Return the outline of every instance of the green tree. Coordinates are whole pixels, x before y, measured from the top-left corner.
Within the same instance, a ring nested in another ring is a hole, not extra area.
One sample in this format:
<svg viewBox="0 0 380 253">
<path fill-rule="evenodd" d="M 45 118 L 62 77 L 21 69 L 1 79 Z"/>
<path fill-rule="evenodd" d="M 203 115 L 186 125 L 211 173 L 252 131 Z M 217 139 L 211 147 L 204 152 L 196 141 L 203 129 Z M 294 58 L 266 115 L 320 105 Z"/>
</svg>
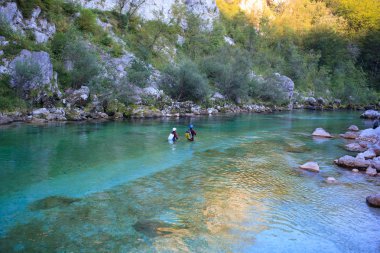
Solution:
<svg viewBox="0 0 380 253">
<path fill-rule="evenodd" d="M 207 79 L 199 70 L 196 64 L 189 60 L 184 60 L 176 67 L 168 67 L 164 70 L 164 74 L 161 82 L 161 86 L 167 94 L 168 94 L 173 98 L 179 101 L 184 101 L 189 100 L 197 102 L 204 101 L 209 93 L 209 88 Z"/>
</svg>

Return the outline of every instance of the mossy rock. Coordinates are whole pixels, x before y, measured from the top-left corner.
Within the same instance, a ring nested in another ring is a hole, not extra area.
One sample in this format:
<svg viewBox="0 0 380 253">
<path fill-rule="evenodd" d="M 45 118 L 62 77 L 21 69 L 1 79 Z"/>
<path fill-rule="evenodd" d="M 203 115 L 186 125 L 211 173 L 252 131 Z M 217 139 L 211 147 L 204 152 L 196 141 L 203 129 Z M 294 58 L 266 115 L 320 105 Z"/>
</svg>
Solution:
<svg viewBox="0 0 380 253">
<path fill-rule="evenodd" d="M 72 198 L 60 196 L 49 196 L 49 197 L 33 202 L 30 206 L 30 210 L 35 211 L 40 210 L 44 210 L 53 208 L 58 207 L 63 207 L 71 205 L 72 203 L 80 201 L 80 199 L 76 198 Z"/>
</svg>

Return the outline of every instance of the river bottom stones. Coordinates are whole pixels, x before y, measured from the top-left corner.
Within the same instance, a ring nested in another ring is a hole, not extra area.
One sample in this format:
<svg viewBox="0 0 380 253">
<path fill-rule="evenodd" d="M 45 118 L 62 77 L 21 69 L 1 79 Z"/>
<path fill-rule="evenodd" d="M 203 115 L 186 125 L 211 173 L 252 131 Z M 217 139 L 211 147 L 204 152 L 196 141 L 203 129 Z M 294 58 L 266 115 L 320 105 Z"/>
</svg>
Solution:
<svg viewBox="0 0 380 253">
<path fill-rule="evenodd" d="M 369 206 L 380 208 L 380 194 L 374 194 L 376 195 L 371 195 L 366 198 L 366 201 Z"/>
<path fill-rule="evenodd" d="M 68 206 L 75 202 L 77 202 L 81 199 L 76 198 L 72 198 L 60 196 L 49 196 L 49 197 L 33 202 L 30 206 L 30 210 L 34 211 L 41 210 L 49 209 L 57 207 L 61 207 Z"/>
</svg>

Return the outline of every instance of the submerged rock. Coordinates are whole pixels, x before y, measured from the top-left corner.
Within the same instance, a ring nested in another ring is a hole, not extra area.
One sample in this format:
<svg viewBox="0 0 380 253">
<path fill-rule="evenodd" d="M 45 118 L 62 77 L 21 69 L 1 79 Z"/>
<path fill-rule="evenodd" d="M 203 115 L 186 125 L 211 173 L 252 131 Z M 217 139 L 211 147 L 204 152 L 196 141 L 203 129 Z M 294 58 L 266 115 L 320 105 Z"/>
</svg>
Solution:
<svg viewBox="0 0 380 253">
<path fill-rule="evenodd" d="M 312 134 L 314 136 L 326 138 L 332 138 L 331 134 L 326 131 L 322 128 L 317 128 L 317 130 L 316 128 Z"/>
<path fill-rule="evenodd" d="M 380 172 L 380 157 L 378 157 L 374 158 L 371 162 L 371 166 L 376 169 Z"/>
<path fill-rule="evenodd" d="M 370 176 L 376 176 L 377 174 L 377 170 L 371 167 L 368 167 L 366 171 L 366 174 Z"/>
<path fill-rule="evenodd" d="M 359 134 L 355 132 L 349 132 L 351 131 L 347 132 L 344 134 L 340 134 L 340 137 L 347 139 L 356 139 L 359 135 Z"/>
<path fill-rule="evenodd" d="M 351 143 L 346 145 L 345 144 L 345 149 L 349 151 L 356 152 L 363 152 L 367 150 L 367 149 L 368 148 L 364 147 L 358 143 Z"/>
<path fill-rule="evenodd" d="M 372 149 L 368 149 L 368 150 L 363 153 L 362 153 L 364 158 L 367 159 L 372 159 L 376 157 L 376 154 L 374 150 Z"/>
<path fill-rule="evenodd" d="M 337 183 L 337 180 L 333 177 L 328 177 L 326 180 L 327 183 Z"/>
<path fill-rule="evenodd" d="M 318 172 L 320 171 L 318 163 L 314 162 L 308 162 L 300 166 L 300 168 L 306 170 L 314 172 Z"/>
<path fill-rule="evenodd" d="M 296 146 L 288 145 L 285 147 L 285 151 L 291 153 L 303 153 L 311 151 L 311 149 L 304 145 L 300 146 Z"/>
<path fill-rule="evenodd" d="M 357 158 L 347 155 L 346 155 L 334 161 L 334 163 L 338 165 L 339 166 L 350 168 L 366 169 L 367 168 L 371 165 L 370 161 L 366 160 L 363 158 Z"/>
<path fill-rule="evenodd" d="M 72 198 L 60 196 L 49 196 L 49 197 L 33 202 L 30 206 L 30 210 L 34 211 L 41 210 L 49 209 L 57 207 L 61 207 L 68 206 L 73 203 L 78 201 L 81 199 L 76 198 Z"/>
<path fill-rule="evenodd" d="M 169 223 L 160 221 L 152 220 L 138 220 L 133 226 L 133 227 L 136 231 L 141 233 L 149 237 L 155 237 L 164 235 L 171 234 L 177 229 L 182 229 L 186 228 L 185 226 Z"/>
<path fill-rule="evenodd" d="M 380 194 L 374 194 L 376 195 L 371 195 L 366 198 L 366 200 L 367 204 L 373 207 L 375 207 L 380 208 Z"/>
<path fill-rule="evenodd" d="M 354 132 L 359 131 L 359 129 L 356 125 L 352 125 L 347 129 L 350 131 L 356 131 Z"/>
</svg>

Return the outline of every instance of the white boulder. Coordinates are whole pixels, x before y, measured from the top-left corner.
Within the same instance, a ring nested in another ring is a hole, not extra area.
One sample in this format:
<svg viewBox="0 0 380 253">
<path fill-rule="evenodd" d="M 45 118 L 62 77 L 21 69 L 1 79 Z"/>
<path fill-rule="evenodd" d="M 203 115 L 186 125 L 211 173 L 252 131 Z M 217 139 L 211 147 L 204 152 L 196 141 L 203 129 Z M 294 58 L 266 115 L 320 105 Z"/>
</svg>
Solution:
<svg viewBox="0 0 380 253">
<path fill-rule="evenodd" d="M 326 138 L 332 138 L 333 136 L 322 128 L 317 128 L 317 130 L 316 128 L 312 134 L 314 136 Z"/>
<path fill-rule="evenodd" d="M 319 166 L 317 162 L 308 162 L 300 166 L 300 168 L 306 170 L 314 172 L 319 172 L 320 170 Z"/>
</svg>

